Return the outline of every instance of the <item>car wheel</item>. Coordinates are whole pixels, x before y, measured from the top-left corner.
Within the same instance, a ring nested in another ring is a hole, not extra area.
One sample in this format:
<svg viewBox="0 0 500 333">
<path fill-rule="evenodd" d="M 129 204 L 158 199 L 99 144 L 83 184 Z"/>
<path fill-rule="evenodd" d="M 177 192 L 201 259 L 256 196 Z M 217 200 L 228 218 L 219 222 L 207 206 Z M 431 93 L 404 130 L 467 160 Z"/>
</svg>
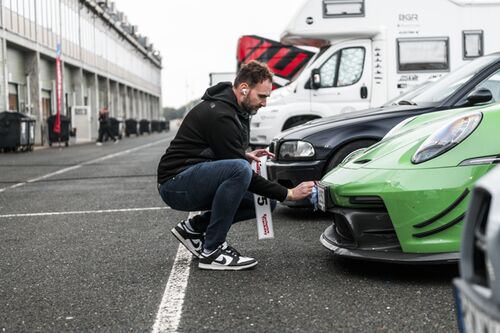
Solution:
<svg viewBox="0 0 500 333">
<path fill-rule="evenodd" d="M 361 148 L 365 148 L 370 146 L 377 142 L 377 140 L 359 140 L 347 144 L 340 148 L 331 158 L 328 163 L 323 175 L 327 173 L 334 168 L 339 164 L 352 152 L 356 150 Z"/>
</svg>

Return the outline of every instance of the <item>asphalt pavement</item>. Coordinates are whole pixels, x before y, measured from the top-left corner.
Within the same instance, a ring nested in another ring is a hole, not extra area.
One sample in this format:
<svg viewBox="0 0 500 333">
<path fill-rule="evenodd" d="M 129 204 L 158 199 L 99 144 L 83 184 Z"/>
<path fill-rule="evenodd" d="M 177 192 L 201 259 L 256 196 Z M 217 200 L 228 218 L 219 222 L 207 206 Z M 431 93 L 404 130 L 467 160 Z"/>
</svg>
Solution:
<svg viewBox="0 0 500 333">
<path fill-rule="evenodd" d="M 197 268 L 197 259 L 182 257 L 178 243 L 169 230 L 189 213 L 168 209 L 160 198 L 156 188 L 156 170 L 158 161 L 175 133 L 168 132 L 124 139 L 117 144 L 108 143 L 101 147 L 85 144 L 39 149 L 32 152 L 0 154 L 0 332 L 293 332 L 457 332 L 451 279 L 458 274 L 457 265 L 403 266 L 341 259 L 334 256 L 319 243 L 319 236 L 331 222 L 330 215 L 305 209 L 292 209 L 279 204 L 273 215 L 275 238 L 271 240 L 258 240 L 255 220 L 233 225 L 227 241 L 245 255 L 256 257 L 260 261 L 254 270 L 235 272 L 202 271 Z"/>
</svg>

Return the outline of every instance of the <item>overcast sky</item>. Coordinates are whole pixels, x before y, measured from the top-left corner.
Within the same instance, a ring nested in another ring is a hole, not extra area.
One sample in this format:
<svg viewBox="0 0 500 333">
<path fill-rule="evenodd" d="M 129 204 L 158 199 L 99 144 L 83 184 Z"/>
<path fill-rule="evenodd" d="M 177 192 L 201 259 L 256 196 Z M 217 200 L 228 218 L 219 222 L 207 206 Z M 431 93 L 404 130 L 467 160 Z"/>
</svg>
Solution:
<svg viewBox="0 0 500 333">
<path fill-rule="evenodd" d="M 279 41 L 280 35 L 291 18 L 301 6 L 304 0 L 188 0 L 115 0 L 117 9 L 124 12 L 131 24 L 137 25 L 141 34 L 148 36 L 162 55 L 163 67 L 162 74 L 163 106 L 178 107 L 195 98 L 200 97 L 209 85 L 209 72 L 233 72 L 236 68 L 236 50 L 238 38 L 243 35 L 257 35 Z"/>
</svg>

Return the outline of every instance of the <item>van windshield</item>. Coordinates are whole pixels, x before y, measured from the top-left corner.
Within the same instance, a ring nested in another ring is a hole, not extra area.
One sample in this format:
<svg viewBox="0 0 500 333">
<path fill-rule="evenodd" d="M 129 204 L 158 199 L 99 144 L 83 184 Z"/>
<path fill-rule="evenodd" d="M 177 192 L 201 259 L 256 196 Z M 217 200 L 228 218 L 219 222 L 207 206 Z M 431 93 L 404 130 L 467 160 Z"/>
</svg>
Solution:
<svg viewBox="0 0 500 333">
<path fill-rule="evenodd" d="M 494 54 L 492 55 L 484 56 L 476 59 L 466 64 L 454 71 L 444 76 L 435 82 L 430 84 L 418 94 L 411 99 L 412 104 L 421 105 L 434 105 L 446 99 L 465 84 L 476 74 L 484 68 L 500 58 L 500 54 Z"/>
<path fill-rule="evenodd" d="M 311 64 L 327 50 L 330 46 L 330 45 L 322 47 L 321 47 L 317 53 L 312 57 L 310 59 L 307 64 L 300 69 L 300 70 L 295 73 L 291 79 L 287 84 L 288 85 L 297 79 L 302 72 L 307 68 L 309 68 Z"/>
</svg>

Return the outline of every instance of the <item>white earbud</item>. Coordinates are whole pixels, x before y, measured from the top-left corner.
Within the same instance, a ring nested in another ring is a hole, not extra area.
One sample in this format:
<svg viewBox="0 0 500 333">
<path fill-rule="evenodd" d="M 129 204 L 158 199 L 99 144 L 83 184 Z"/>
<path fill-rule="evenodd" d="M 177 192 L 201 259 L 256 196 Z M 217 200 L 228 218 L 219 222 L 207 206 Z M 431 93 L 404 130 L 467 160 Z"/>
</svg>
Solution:
<svg viewBox="0 0 500 333">
<path fill-rule="evenodd" d="M 248 90 L 244 88 L 244 89 L 241 90 L 242 95 L 245 96 L 247 95 Z"/>
</svg>

